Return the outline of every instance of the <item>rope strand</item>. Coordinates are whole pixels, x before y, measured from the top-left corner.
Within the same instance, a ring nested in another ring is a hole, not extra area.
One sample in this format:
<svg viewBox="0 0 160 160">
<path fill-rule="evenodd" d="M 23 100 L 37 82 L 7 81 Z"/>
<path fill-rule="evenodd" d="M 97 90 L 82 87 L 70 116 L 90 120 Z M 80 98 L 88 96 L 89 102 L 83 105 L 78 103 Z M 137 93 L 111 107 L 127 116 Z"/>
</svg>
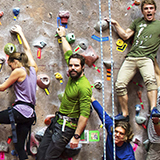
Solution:
<svg viewBox="0 0 160 160">
<path fill-rule="evenodd" d="M 100 27 L 100 39 L 101 55 L 101 67 L 102 73 L 101 71 L 102 75 L 102 99 L 103 103 L 102 101 L 103 111 L 103 135 L 104 153 L 103 157 L 104 155 L 104 160 L 106 160 L 106 141 L 105 124 L 105 110 L 104 93 L 104 79 L 103 62 L 103 52 L 102 35 L 102 25 L 101 8 L 101 0 L 99 0 L 99 11 Z M 112 34 L 111 17 L 111 11 L 110 0 L 108 0 L 109 16 L 109 20 L 110 18 L 109 22 L 110 38 L 110 46 L 111 62 L 111 72 L 112 88 L 112 109 L 113 125 L 113 159 L 116 160 L 115 145 L 115 126 L 114 109 L 114 86 L 113 69 L 113 63 L 112 46 Z"/>
<path fill-rule="evenodd" d="M 111 61 L 111 75 L 112 89 L 112 110 L 113 124 L 113 159 L 116 160 L 116 156 L 115 143 L 115 120 L 114 115 L 115 117 L 114 110 L 114 85 L 113 70 L 113 61 L 112 46 L 112 32 L 111 17 L 111 5 L 110 0 L 108 0 L 109 15 L 109 24 L 110 38 L 110 47 Z"/>
<path fill-rule="evenodd" d="M 102 81 L 102 99 L 103 103 L 102 101 L 103 111 L 103 138 L 104 152 L 103 157 L 104 155 L 104 160 L 106 160 L 106 135 L 105 131 L 106 133 L 105 126 L 105 109 L 104 94 L 104 78 L 103 63 L 103 51 L 102 36 L 102 24 L 101 9 L 101 0 L 99 0 L 99 13 L 100 27 L 100 40 L 101 54 L 101 69 L 102 73 L 101 71 Z"/>
</svg>

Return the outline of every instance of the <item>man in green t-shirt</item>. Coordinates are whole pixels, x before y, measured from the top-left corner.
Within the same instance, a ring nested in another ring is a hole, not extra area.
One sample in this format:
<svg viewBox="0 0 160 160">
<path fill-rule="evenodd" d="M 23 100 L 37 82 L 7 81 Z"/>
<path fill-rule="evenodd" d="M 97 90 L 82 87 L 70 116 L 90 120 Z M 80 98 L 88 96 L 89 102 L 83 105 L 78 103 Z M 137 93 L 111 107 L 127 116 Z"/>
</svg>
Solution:
<svg viewBox="0 0 160 160">
<path fill-rule="evenodd" d="M 122 112 L 122 114 L 117 115 L 114 119 L 119 120 L 129 121 L 128 104 L 127 86 L 130 81 L 134 76 L 136 73 L 137 69 L 139 70 L 143 78 L 145 84 L 147 88 L 148 97 L 149 99 L 151 112 L 153 115 L 158 113 L 160 116 L 160 112 L 157 110 L 156 106 L 157 90 L 157 86 L 154 69 L 154 62 L 153 62 L 156 56 L 156 54 L 160 44 L 160 21 L 159 21 L 155 19 L 156 7 L 156 3 L 152 0 L 143 0 L 141 4 L 141 9 L 143 16 L 142 18 L 139 18 L 134 21 L 129 28 L 125 30 L 120 26 L 118 22 L 112 19 L 111 20 L 112 25 L 114 25 L 119 35 L 123 40 L 127 40 L 128 39 L 134 35 L 134 40 L 131 48 L 129 52 L 126 56 L 124 61 L 119 71 L 117 79 L 115 86 Z M 104 20 L 109 21 L 108 17 Z"/>
<path fill-rule="evenodd" d="M 47 129 L 41 142 L 38 151 L 37 156 L 37 160 L 61 160 L 62 155 L 64 155 L 65 151 L 65 147 L 70 141 L 70 147 L 73 149 L 79 146 L 78 145 L 80 140 L 80 136 L 84 129 L 87 123 L 90 113 L 90 106 L 92 93 L 91 86 L 84 74 L 84 67 L 85 61 L 84 57 L 79 54 L 73 54 L 72 49 L 65 36 L 65 28 L 60 26 L 57 30 L 58 35 L 61 37 L 62 43 L 62 48 L 64 53 L 65 59 L 68 65 L 69 79 L 66 86 L 65 90 L 60 107 L 59 112 L 57 112 L 56 116 L 50 125 Z"/>
</svg>

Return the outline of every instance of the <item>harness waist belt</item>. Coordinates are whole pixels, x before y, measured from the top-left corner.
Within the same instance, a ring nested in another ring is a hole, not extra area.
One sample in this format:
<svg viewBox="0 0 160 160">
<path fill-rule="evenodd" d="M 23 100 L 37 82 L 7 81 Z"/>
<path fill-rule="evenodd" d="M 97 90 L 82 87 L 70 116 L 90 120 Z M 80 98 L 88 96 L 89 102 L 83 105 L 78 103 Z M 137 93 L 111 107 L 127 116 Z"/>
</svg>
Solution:
<svg viewBox="0 0 160 160">
<path fill-rule="evenodd" d="M 33 104 L 26 102 L 22 101 L 18 101 L 14 103 L 13 106 L 17 105 L 18 104 L 22 104 L 30 106 L 31 108 L 35 110 L 35 106 Z"/>
<path fill-rule="evenodd" d="M 33 111 L 35 118 L 35 122 L 32 124 L 35 125 L 36 123 L 36 121 L 37 117 L 36 119 L 35 106 L 33 104 L 26 102 L 22 101 L 18 101 L 13 104 L 11 105 L 14 106 L 18 104 L 22 104 L 30 106 L 34 111 Z"/>
<path fill-rule="evenodd" d="M 60 113 L 58 113 L 58 116 L 59 118 L 64 120 L 64 119 L 69 122 L 77 123 L 78 122 L 78 118 L 72 118 L 65 115 L 63 115 Z"/>
<path fill-rule="evenodd" d="M 70 122 L 77 124 L 78 120 L 78 118 L 71 118 L 67 116 L 60 113 L 61 112 L 56 112 L 56 115 L 58 115 L 58 118 L 63 119 L 62 132 L 66 131 L 65 130 L 65 126 L 67 121 Z"/>
<path fill-rule="evenodd" d="M 64 119 L 69 122 L 76 122 L 77 124 L 78 118 L 70 118 L 70 117 L 59 114 L 58 115 L 60 119 Z"/>
</svg>

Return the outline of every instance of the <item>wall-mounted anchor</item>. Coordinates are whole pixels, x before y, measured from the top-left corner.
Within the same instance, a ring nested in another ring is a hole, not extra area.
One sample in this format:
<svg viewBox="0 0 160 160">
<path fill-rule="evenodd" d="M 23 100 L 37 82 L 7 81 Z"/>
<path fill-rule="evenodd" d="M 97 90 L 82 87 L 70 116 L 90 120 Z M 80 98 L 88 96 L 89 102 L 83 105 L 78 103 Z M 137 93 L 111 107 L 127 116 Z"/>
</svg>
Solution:
<svg viewBox="0 0 160 160">
<path fill-rule="evenodd" d="M 141 105 L 137 104 L 135 105 L 136 115 L 137 116 L 139 116 L 139 113 L 141 109 Z"/>
<path fill-rule="evenodd" d="M 95 24 L 94 29 L 98 32 L 100 32 L 100 26 L 101 23 L 102 30 L 103 31 L 107 29 L 108 27 L 108 22 L 104 20 L 102 20 L 100 24 L 100 22 L 99 20 L 96 25 Z"/>
<path fill-rule="evenodd" d="M 75 42 L 75 37 L 74 33 L 68 33 L 66 36 L 66 40 L 67 40 L 69 44 L 70 42 L 70 44 Z"/>
<path fill-rule="evenodd" d="M 140 139 L 139 141 L 136 137 L 135 140 L 133 142 L 134 144 L 133 149 L 134 153 L 139 145 L 140 147 Z"/>
<path fill-rule="evenodd" d="M 46 42 L 42 41 L 40 41 L 35 44 L 33 45 L 36 47 L 38 47 L 37 54 L 37 58 L 41 59 L 41 49 L 45 47 L 46 46 Z"/>
<path fill-rule="evenodd" d="M 111 61 L 103 61 L 103 63 L 107 70 L 107 81 L 110 81 L 111 79 Z M 114 65 L 114 62 L 113 63 Z"/>
<path fill-rule="evenodd" d="M 14 19 L 15 20 L 16 20 L 18 15 L 20 12 L 20 8 L 17 7 L 13 9 Z"/>
<path fill-rule="evenodd" d="M 136 123 L 143 126 L 144 129 L 146 129 L 146 124 L 145 126 L 146 118 L 145 117 L 139 116 L 135 116 Z"/>
<path fill-rule="evenodd" d="M 128 7 L 127 10 L 130 10 L 134 5 L 138 5 L 136 6 L 140 5 L 141 1 L 140 3 L 140 0 L 135 0 L 133 4 Z"/>
<path fill-rule="evenodd" d="M 4 14 L 4 12 L 2 11 L 0 11 L 0 19 Z"/>
<path fill-rule="evenodd" d="M 0 11 L 0 19 L 2 17 L 4 13 L 2 12 L 4 11 Z M 0 24 L 1 25 L 2 25 L 1 21 Z"/>
<path fill-rule="evenodd" d="M 4 48 L 4 51 L 8 56 L 15 52 L 16 52 L 16 48 L 14 44 L 10 43 L 7 43 Z"/>
<path fill-rule="evenodd" d="M 94 82 L 94 86 L 95 88 L 100 90 L 101 88 L 102 90 L 102 84 L 101 80 L 98 80 Z"/>
<path fill-rule="evenodd" d="M 5 61 L 5 58 L 1 57 L 3 58 L 0 58 L 0 72 L 2 69 L 2 67 Z"/>
<path fill-rule="evenodd" d="M 103 63 L 106 68 L 107 69 L 111 69 L 111 61 L 103 61 Z M 113 63 L 114 65 L 114 60 Z"/>
<path fill-rule="evenodd" d="M 63 79 L 62 75 L 58 72 L 56 72 L 55 74 L 54 72 L 55 78 L 59 80 L 61 84 L 63 84 L 63 80 L 61 79 Z"/>
<path fill-rule="evenodd" d="M 69 11 L 59 11 L 59 16 L 61 19 L 61 23 L 63 23 L 67 24 L 68 22 L 68 20 L 70 16 Z"/>
<path fill-rule="evenodd" d="M 81 41 L 80 43 L 79 41 L 79 46 L 84 50 L 88 49 L 87 48 L 87 44 L 86 46 L 85 42 Z"/>
<path fill-rule="evenodd" d="M 49 95 L 49 91 L 48 88 L 50 84 L 50 80 L 49 76 L 48 76 L 44 74 L 41 74 L 37 76 L 37 84 L 41 89 L 45 89 L 44 90 L 47 95 Z"/>
<path fill-rule="evenodd" d="M 93 46 L 88 46 L 87 50 L 84 51 L 81 55 L 85 58 L 85 62 L 89 67 L 93 66 L 96 67 L 95 69 L 97 69 L 97 68 L 96 65 L 94 63 L 99 57 L 95 52 L 93 48 L 91 47 Z"/>
<path fill-rule="evenodd" d="M 45 47 L 47 43 L 43 41 L 41 41 L 37 42 L 35 45 L 34 43 L 34 47 L 36 47 L 41 48 L 41 49 Z"/>
</svg>

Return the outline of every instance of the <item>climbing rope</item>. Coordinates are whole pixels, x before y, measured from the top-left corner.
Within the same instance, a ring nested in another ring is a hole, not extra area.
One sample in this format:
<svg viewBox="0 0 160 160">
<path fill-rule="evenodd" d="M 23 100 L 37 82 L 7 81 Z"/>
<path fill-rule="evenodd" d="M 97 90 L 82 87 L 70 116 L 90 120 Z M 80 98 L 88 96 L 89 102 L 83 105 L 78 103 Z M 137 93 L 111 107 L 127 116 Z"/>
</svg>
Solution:
<svg viewBox="0 0 160 160">
<path fill-rule="evenodd" d="M 102 99 L 103 113 L 103 152 L 104 152 L 103 154 L 104 160 L 106 160 L 106 136 L 105 121 L 105 108 L 104 93 L 104 80 L 103 65 L 103 51 L 102 36 L 102 22 L 101 7 L 101 0 L 99 0 L 99 12 L 100 26 L 100 39 L 101 53 L 101 67 L 102 73 L 101 71 L 102 75 Z"/>
<path fill-rule="evenodd" d="M 104 155 L 104 160 L 106 160 L 106 140 L 105 125 L 105 109 L 104 94 L 104 80 L 103 65 L 103 51 L 102 36 L 102 24 L 101 20 L 102 22 L 101 11 L 101 0 L 99 0 L 99 13 L 100 27 L 100 40 L 101 54 L 101 69 L 102 73 L 101 71 L 102 81 L 102 99 L 103 113 L 103 140 L 104 152 L 103 157 Z"/>
<path fill-rule="evenodd" d="M 104 160 L 106 160 L 106 142 L 105 125 L 105 109 L 104 92 L 104 80 L 103 63 L 103 52 L 102 35 L 102 24 L 101 7 L 101 0 L 99 0 L 99 12 L 100 28 L 100 39 L 101 55 L 101 67 L 102 73 L 101 71 L 102 77 L 102 98 L 103 114 L 103 140 L 104 148 L 104 152 L 103 157 L 104 155 Z M 113 159 L 116 160 L 115 151 L 115 127 L 114 110 L 114 87 L 113 70 L 113 63 L 112 46 L 112 36 L 111 19 L 111 11 L 110 0 L 108 0 L 109 16 L 109 20 L 110 18 L 109 22 L 110 38 L 110 46 L 111 62 L 111 72 L 112 88 L 112 108 L 113 124 Z"/>
<path fill-rule="evenodd" d="M 113 69 L 113 60 L 112 45 L 112 32 L 111 17 L 111 5 L 110 0 L 108 0 L 109 15 L 109 23 L 110 37 L 110 48 L 111 62 L 111 76 L 112 90 L 112 110 L 113 124 L 113 159 L 116 160 L 116 156 L 115 143 L 115 121 L 114 114 L 115 116 L 114 111 L 114 84 Z"/>
</svg>

